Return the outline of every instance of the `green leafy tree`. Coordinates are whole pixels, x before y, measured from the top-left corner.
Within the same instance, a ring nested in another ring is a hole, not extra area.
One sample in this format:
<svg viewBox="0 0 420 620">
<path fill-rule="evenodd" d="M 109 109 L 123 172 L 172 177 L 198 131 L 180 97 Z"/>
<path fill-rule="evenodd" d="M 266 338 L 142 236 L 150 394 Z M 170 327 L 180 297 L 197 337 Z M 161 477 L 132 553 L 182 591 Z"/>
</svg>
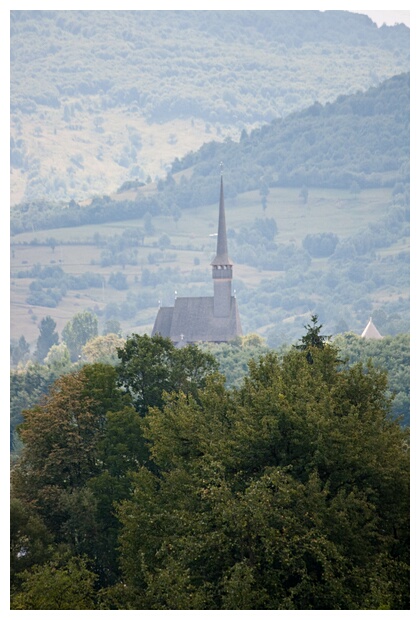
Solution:
<svg viewBox="0 0 420 620">
<path fill-rule="evenodd" d="M 63 367 L 54 367 L 46 365 L 41 365 L 37 363 L 30 363 L 24 368 L 10 371 L 10 418 L 11 440 L 11 447 L 14 452 L 19 446 L 19 441 L 16 435 L 16 427 L 23 421 L 22 412 L 38 404 L 43 397 L 47 394 L 51 386 L 63 371 Z"/>
<path fill-rule="evenodd" d="M 220 373 L 226 378 L 226 387 L 239 387 L 242 383 L 244 378 L 248 372 L 248 364 L 251 359 L 257 359 L 263 354 L 268 352 L 268 348 L 263 338 L 256 334 L 249 334 L 246 336 L 240 337 L 231 342 L 218 344 L 212 343 L 208 343 L 201 345 L 202 349 L 212 354 L 217 362 Z"/>
<path fill-rule="evenodd" d="M 121 524 L 116 515 L 116 505 L 129 498 L 133 488 L 132 474 L 141 467 L 149 463 L 149 453 L 144 438 L 139 414 L 131 407 L 126 407 L 120 411 L 108 412 L 103 436 L 98 445 L 98 457 L 102 464 L 101 472 L 87 482 L 87 488 L 92 492 L 95 509 L 95 530 L 90 550 L 90 556 L 95 558 L 95 569 L 101 585 L 107 585 L 114 584 L 120 575 L 119 564 L 119 551 L 118 538 L 121 528 Z M 87 546 L 84 551 L 88 551 Z"/>
<path fill-rule="evenodd" d="M 87 610 L 95 608 L 95 587 L 96 575 L 89 570 L 87 560 L 77 557 L 70 557 L 64 561 L 62 555 L 58 556 L 46 564 L 34 566 L 32 569 L 25 571 L 22 575 L 23 584 L 20 592 L 12 596 L 11 608 L 17 610 Z"/>
<path fill-rule="evenodd" d="M 70 370 L 71 365 L 70 354 L 67 345 L 64 343 L 59 343 L 61 344 L 54 345 L 50 348 L 47 355 L 45 359 L 45 365 L 55 370 L 60 374 L 64 374 L 66 372 Z"/>
<path fill-rule="evenodd" d="M 166 234 L 164 234 L 160 236 L 158 240 L 158 246 L 162 251 L 169 248 L 171 244 L 171 240 L 169 236 Z"/>
<path fill-rule="evenodd" d="M 12 365 L 15 366 L 20 362 L 24 361 L 28 358 L 30 351 L 30 345 L 22 334 L 17 342 L 15 341 L 11 341 L 10 346 L 10 360 Z"/>
<path fill-rule="evenodd" d="M 65 326 L 62 332 L 62 337 L 69 350 L 72 361 L 76 361 L 81 353 L 82 347 L 91 339 L 98 335 L 98 321 L 96 316 L 88 311 L 84 311 L 75 315 Z"/>
<path fill-rule="evenodd" d="M 315 314 L 299 344 L 280 357 L 272 351 L 249 361 L 249 371 L 237 388 L 229 390 L 211 355 L 191 345 L 177 350 L 168 338 L 133 335 L 119 351 L 118 368 L 100 364 L 88 365 L 59 379 L 41 404 L 24 413 L 25 421 L 18 431 L 25 446 L 12 472 L 13 509 L 17 519 L 12 548 L 14 585 L 12 607 L 18 609 L 73 605 L 75 609 L 294 609 L 409 609 L 409 432 L 390 416 L 392 402 L 385 373 L 370 362 L 346 364 L 339 359 L 339 350 L 323 336 Z M 81 583 L 79 599 L 71 586 L 64 591 L 69 569 Z M 253 339 L 239 339 L 235 347 L 262 346 Z M 51 590 L 51 603 L 45 603 L 45 589 Z"/>
<path fill-rule="evenodd" d="M 35 505 L 39 514 L 53 533 L 60 539 L 66 540 L 63 530 L 69 518 L 68 500 L 64 495 L 70 495 L 85 485 L 87 481 L 102 471 L 98 456 L 98 442 L 103 436 L 107 412 L 122 409 L 126 399 L 116 385 L 116 374 L 113 367 L 101 364 L 94 364 L 89 366 L 84 366 L 80 371 L 60 377 L 51 388 L 43 403 L 23 412 L 24 422 L 19 426 L 18 433 L 24 445 L 20 459 L 12 471 L 12 484 L 14 496 Z"/>
<path fill-rule="evenodd" d="M 46 244 L 51 248 L 52 252 L 54 252 L 57 245 L 57 243 L 56 239 L 52 237 L 48 237 L 46 240 Z"/>
<path fill-rule="evenodd" d="M 10 568 L 11 590 L 12 592 L 17 590 L 20 584 L 19 573 L 21 573 L 34 565 L 41 564 L 47 560 L 51 554 L 50 546 L 53 541 L 53 537 L 34 508 L 30 505 L 19 499 L 12 497 L 10 503 Z"/>
<path fill-rule="evenodd" d="M 260 178 L 259 189 L 259 194 L 261 198 L 261 202 L 263 210 L 265 213 L 267 206 L 267 199 L 270 192 L 268 183 L 263 177 L 261 180 Z"/>
<path fill-rule="evenodd" d="M 242 386 L 233 392 L 225 389 L 222 377 L 211 375 L 195 400 L 180 393 L 169 395 L 163 408 L 152 408 L 142 421 L 154 467 L 141 468 L 134 476 L 134 494 L 117 508 L 123 527 L 120 538 L 122 571 L 128 603 L 139 609 L 175 609 L 197 605 L 202 609 L 409 609 L 409 461 L 407 432 L 389 417 L 390 406 L 385 374 L 369 365 L 342 369 L 336 348 L 322 340 L 315 320 L 305 349 L 292 348 L 281 362 L 273 352 L 253 362 Z M 311 365 L 307 361 L 308 348 L 313 356 Z M 179 592 L 180 583 L 188 601 Z"/>
<path fill-rule="evenodd" d="M 132 396 L 135 407 L 142 415 L 146 414 L 150 406 L 162 407 L 164 400 L 164 392 L 183 390 L 187 393 L 196 393 L 198 388 L 204 385 L 205 377 L 216 369 L 216 363 L 212 355 L 202 351 L 195 345 L 189 345 L 180 349 L 176 348 L 169 338 L 164 338 L 157 334 L 152 337 L 144 335 L 133 334 L 126 342 L 124 347 L 117 350 L 120 363 L 117 367 L 118 376 L 121 387 Z"/>
<path fill-rule="evenodd" d="M 117 290 L 124 290 L 128 289 L 127 277 L 123 274 L 120 272 L 116 272 L 118 273 L 112 273 L 109 278 L 109 285 L 116 289 Z"/>
<path fill-rule="evenodd" d="M 103 331 L 103 335 L 106 335 L 112 333 L 116 334 L 121 337 L 121 326 L 118 320 L 112 319 L 108 319 L 105 323 Z"/>
<path fill-rule="evenodd" d="M 410 421 L 410 338 L 409 334 L 401 334 L 394 336 L 387 336 L 380 340 L 365 339 L 351 333 L 345 333 L 334 338 L 334 344 L 340 351 L 340 355 L 347 367 L 360 362 L 366 363 L 370 360 L 373 366 L 387 371 L 388 381 L 388 389 L 393 396 L 392 407 L 393 416 L 398 419 L 402 425 L 409 425 Z"/>
<path fill-rule="evenodd" d="M 35 353 L 35 357 L 38 362 L 42 363 L 46 357 L 50 349 L 54 345 L 58 345 L 59 337 L 56 328 L 56 324 L 50 315 L 41 320 L 39 327 L 40 332 L 37 341 Z"/>
<path fill-rule="evenodd" d="M 148 453 L 140 427 L 140 416 L 128 403 L 129 397 L 118 388 L 116 371 L 111 365 L 93 364 L 60 378 L 51 389 L 42 404 L 24 412 L 25 421 L 18 430 L 24 447 L 12 471 L 12 498 L 19 506 L 31 507 L 31 522 L 28 518 L 19 529 L 14 550 L 26 540 L 31 541 L 31 523 L 39 521 L 45 524 L 55 545 L 64 545 L 74 554 L 88 556 L 97 576 L 99 585 L 108 585 L 114 581 L 118 572 L 117 537 L 120 525 L 115 516 L 114 502 L 127 498 L 131 490 L 130 472 L 148 461 Z M 28 560 L 34 555 L 32 551 L 24 556 Z M 18 567 L 27 568 L 21 560 Z"/>
<path fill-rule="evenodd" d="M 108 333 L 107 335 L 97 336 L 88 341 L 82 348 L 82 357 L 90 363 L 94 363 L 98 362 L 107 363 L 115 365 L 117 363 L 118 359 L 117 349 L 122 347 L 126 341 L 115 333 Z"/>
</svg>

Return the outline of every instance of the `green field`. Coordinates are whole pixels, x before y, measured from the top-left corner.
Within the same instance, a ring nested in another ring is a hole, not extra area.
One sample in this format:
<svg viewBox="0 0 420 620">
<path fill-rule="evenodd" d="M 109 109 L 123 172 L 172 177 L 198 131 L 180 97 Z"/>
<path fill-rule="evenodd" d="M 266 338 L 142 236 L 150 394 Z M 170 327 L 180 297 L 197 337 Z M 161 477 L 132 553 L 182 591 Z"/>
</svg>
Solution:
<svg viewBox="0 0 420 620">
<path fill-rule="evenodd" d="M 172 282 L 173 292 L 168 284 L 156 287 L 156 303 L 140 310 L 133 319 L 120 321 L 124 332 L 129 334 L 133 331 L 150 333 L 160 299 L 169 304 L 176 290 L 179 296 L 187 294 L 212 294 L 211 270 L 209 265 L 215 253 L 218 210 L 218 205 L 214 204 L 204 208 L 185 210 L 177 223 L 171 216 L 153 217 L 154 234 L 145 237 L 143 246 L 137 247 L 137 265 L 122 265 L 101 266 L 101 249 L 94 242 L 95 233 L 110 238 L 132 228 L 144 228 L 143 220 L 132 220 L 106 224 L 57 229 L 16 235 L 11 240 L 11 338 L 19 338 L 22 334 L 32 345 L 37 340 L 39 320 L 48 315 L 54 317 L 59 333 L 69 318 L 83 309 L 102 309 L 111 302 L 124 303 L 128 290 L 118 291 L 108 285 L 108 278 L 112 273 L 124 272 L 130 292 L 140 296 L 145 291 L 140 282 L 143 269 L 153 272 L 166 267 L 179 268 L 180 278 Z M 299 197 L 298 189 L 270 189 L 267 208 L 263 213 L 258 191 L 239 195 L 233 200 L 225 199 L 227 228 L 239 233 L 240 227 L 250 226 L 256 218 L 274 218 L 278 231 L 276 243 L 300 245 L 307 234 L 333 232 L 341 238 L 357 235 L 385 214 L 391 200 L 391 191 L 387 189 L 366 190 L 355 196 L 344 190 L 310 189 L 308 202 L 305 206 Z M 47 265 L 60 265 L 66 273 L 78 275 L 88 272 L 99 274 L 104 279 L 102 288 L 69 291 L 56 308 L 28 305 L 26 301 L 32 279 L 16 277 L 19 271 L 30 269 L 34 264 Z M 236 263 L 232 241 L 230 252 L 234 264 L 234 279 L 249 288 L 258 287 L 262 281 L 282 274 L 282 272 L 265 271 Z M 379 256 L 389 256 L 408 249 L 410 241 L 406 238 L 378 252 Z M 328 268 L 328 259 L 314 259 L 310 269 L 323 270 Z M 171 247 L 162 252 L 157 246 L 163 234 L 170 236 Z M 384 290 L 380 295 L 383 300 L 409 292 Z M 152 265 L 148 257 L 152 253 L 163 259 L 166 255 L 169 259 Z M 54 248 L 44 245 L 51 236 L 57 241 Z M 294 318 L 287 317 L 286 324 Z"/>
</svg>

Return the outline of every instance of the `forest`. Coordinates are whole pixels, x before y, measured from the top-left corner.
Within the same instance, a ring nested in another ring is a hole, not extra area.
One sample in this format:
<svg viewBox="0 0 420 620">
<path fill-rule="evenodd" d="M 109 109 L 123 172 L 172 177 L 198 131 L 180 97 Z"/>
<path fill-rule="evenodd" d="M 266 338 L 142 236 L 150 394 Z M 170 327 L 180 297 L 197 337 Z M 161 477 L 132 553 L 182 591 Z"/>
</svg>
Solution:
<svg viewBox="0 0 420 620">
<path fill-rule="evenodd" d="M 56 380 L 63 375 L 80 370 L 85 364 L 100 363 L 115 365 L 118 361 L 117 350 L 128 338 L 122 336 L 120 323 L 114 319 L 107 320 L 101 333 L 96 315 L 85 311 L 76 314 L 65 324 L 60 337 L 55 320 L 49 315 L 41 320 L 35 348 L 32 354 L 24 336 L 11 344 L 10 399 L 10 446 L 13 459 L 19 454 L 21 447 L 16 430 L 22 419 L 22 411 L 39 404 Z M 330 338 L 340 352 L 342 362 L 349 366 L 359 362 L 370 363 L 387 373 L 389 394 L 392 398 L 391 415 L 404 426 L 410 425 L 410 338 L 408 333 L 402 333 L 379 340 L 367 340 L 347 331 Z M 248 371 L 248 363 L 273 350 L 280 359 L 296 344 L 282 343 L 272 347 L 259 334 L 248 334 L 228 343 L 201 343 L 199 349 L 213 357 L 219 371 L 225 378 L 227 388 L 238 388 Z"/>
<path fill-rule="evenodd" d="M 291 114 L 284 119 L 277 119 L 248 134 L 244 129 L 238 142 L 228 139 L 221 143 L 215 141 L 207 142 L 199 149 L 175 160 L 169 173 L 157 183 L 157 191 L 152 192 L 144 185 L 124 191 L 119 191 L 117 196 L 96 197 L 88 204 L 79 205 L 74 199 L 67 203 L 51 202 L 45 197 L 43 201 L 24 202 L 14 207 L 11 213 L 11 233 L 15 234 L 29 230 L 38 230 L 130 219 L 148 214 L 152 216 L 207 205 L 217 200 L 218 185 L 215 181 L 221 160 L 229 172 L 229 183 L 226 189 L 227 198 L 234 199 L 237 195 L 257 189 L 267 205 L 271 187 L 295 187 L 302 193 L 302 201 L 306 204 L 310 188 L 344 188 L 356 195 L 361 189 L 383 187 L 396 188 L 405 207 L 408 201 L 410 139 L 410 74 L 399 74 L 364 92 L 340 97 L 332 103 L 323 105 L 316 103 L 302 111 Z M 19 148 L 12 137 L 12 158 L 18 158 Z"/>
<path fill-rule="evenodd" d="M 410 601 L 410 30 L 403 25 L 378 28 L 368 17 L 344 11 L 34 11 L 10 11 L 11 111 L 10 164 L 11 177 L 10 506 L 10 608 L 20 610 L 409 610 Z M 244 335 L 227 344 L 203 343 L 176 348 L 170 340 L 149 335 L 159 306 L 172 305 L 175 296 L 211 295 L 210 261 L 214 257 L 221 161 L 223 165 L 229 254 L 234 263 L 233 293 L 237 299 Z M 359 337 L 370 316 L 383 337 L 378 341 Z"/>
<path fill-rule="evenodd" d="M 377 27 L 367 16 L 346 11 L 217 11 L 46 11 L 16 11 L 10 15 L 11 105 L 12 164 L 11 187 L 12 204 L 35 200 L 81 200 L 111 193 L 125 182 L 164 179 L 173 160 L 211 140 L 238 139 L 241 133 L 304 109 L 318 102 L 323 105 L 343 95 L 364 91 L 395 75 L 409 71 L 410 31 L 405 25 Z"/>
<path fill-rule="evenodd" d="M 281 352 L 266 350 L 255 336 L 241 345 L 255 348 L 241 379 L 229 388 L 213 354 L 192 344 L 178 349 L 166 338 L 133 335 L 118 345 L 116 360 L 86 363 L 58 376 L 46 391 L 45 398 L 25 409 L 18 431 L 21 447 L 12 465 L 11 500 L 11 609 L 95 609 L 99 610 L 256 609 L 314 610 L 409 609 L 409 430 L 394 416 L 386 372 L 368 360 L 353 361 L 358 341 L 350 339 L 351 356 L 345 361 L 339 346 L 326 335 L 314 315 L 296 345 Z M 406 347 L 401 340 L 384 345 L 381 355 Z"/>
</svg>

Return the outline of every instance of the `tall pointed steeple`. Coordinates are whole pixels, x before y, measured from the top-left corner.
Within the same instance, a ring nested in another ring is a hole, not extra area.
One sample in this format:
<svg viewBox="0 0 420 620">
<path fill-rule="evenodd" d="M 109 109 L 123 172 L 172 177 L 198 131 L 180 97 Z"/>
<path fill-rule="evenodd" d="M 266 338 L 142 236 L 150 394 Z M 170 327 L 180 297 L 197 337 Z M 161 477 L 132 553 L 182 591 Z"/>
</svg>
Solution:
<svg viewBox="0 0 420 620">
<path fill-rule="evenodd" d="M 223 166 L 221 163 L 221 177 L 219 207 L 218 235 L 217 240 L 217 253 L 211 264 L 213 269 L 212 275 L 214 286 L 214 312 L 216 317 L 226 317 L 230 315 L 232 294 L 231 296 L 232 270 L 233 265 L 228 256 L 227 236 L 226 227 L 223 182 Z"/>
<path fill-rule="evenodd" d="M 220 196 L 219 203 L 219 218 L 218 225 L 217 248 L 216 256 L 212 262 L 212 266 L 219 265 L 232 265 L 228 257 L 228 251 L 227 238 L 225 214 L 223 180 L 223 169 L 221 172 Z"/>
</svg>

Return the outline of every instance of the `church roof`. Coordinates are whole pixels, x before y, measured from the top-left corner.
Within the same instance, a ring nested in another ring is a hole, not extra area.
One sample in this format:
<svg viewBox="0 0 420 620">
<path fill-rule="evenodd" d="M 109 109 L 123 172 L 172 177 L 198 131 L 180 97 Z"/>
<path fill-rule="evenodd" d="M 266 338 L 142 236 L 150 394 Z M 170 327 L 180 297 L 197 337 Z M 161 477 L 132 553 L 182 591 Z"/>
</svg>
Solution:
<svg viewBox="0 0 420 620">
<path fill-rule="evenodd" d="M 236 298 L 231 297 L 231 309 L 229 317 L 214 317 L 214 297 L 178 297 L 175 301 L 174 307 L 161 307 L 158 312 L 152 334 L 159 333 L 164 337 L 169 337 L 174 342 L 227 342 L 242 334 L 240 319 Z"/>
<path fill-rule="evenodd" d="M 230 261 L 228 255 L 228 251 L 227 238 L 225 214 L 223 182 L 223 176 L 221 176 L 219 207 L 218 238 L 217 236 L 217 250 L 216 255 L 211 264 L 212 266 L 223 265 L 234 265 Z"/>
<path fill-rule="evenodd" d="M 362 338 L 369 339 L 376 339 L 378 340 L 383 338 L 383 337 L 379 332 L 374 324 L 372 320 L 372 318 L 370 318 L 368 323 L 363 332 L 361 335 Z"/>
<path fill-rule="evenodd" d="M 156 333 L 158 333 L 165 337 L 169 337 L 171 328 L 174 307 L 160 307 L 158 311 L 152 333 L 152 337 Z"/>
</svg>

